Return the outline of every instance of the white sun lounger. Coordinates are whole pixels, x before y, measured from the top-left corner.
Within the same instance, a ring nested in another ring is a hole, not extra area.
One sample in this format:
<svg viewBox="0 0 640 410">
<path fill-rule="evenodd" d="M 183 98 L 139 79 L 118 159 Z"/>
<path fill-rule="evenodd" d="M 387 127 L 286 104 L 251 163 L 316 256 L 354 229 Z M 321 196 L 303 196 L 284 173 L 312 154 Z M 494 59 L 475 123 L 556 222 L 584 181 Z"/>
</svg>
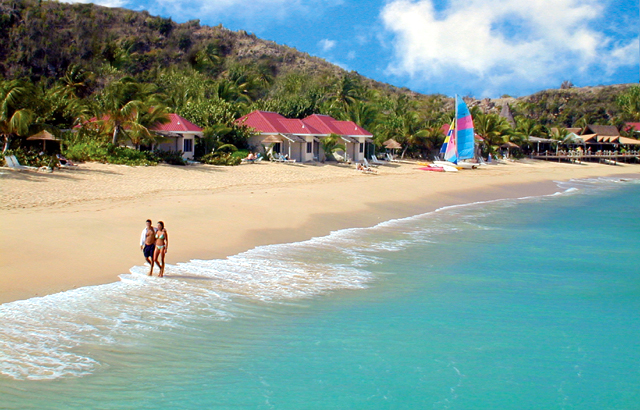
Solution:
<svg viewBox="0 0 640 410">
<path fill-rule="evenodd" d="M 398 160 L 394 159 L 392 155 L 388 153 L 387 152 L 386 157 L 389 162 L 401 162 Z"/>
<path fill-rule="evenodd" d="M 366 167 L 378 167 L 378 165 L 377 164 L 373 164 L 369 163 L 367 159 L 365 158 L 363 158 L 363 165 Z"/>
<path fill-rule="evenodd" d="M 4 156 L 6 164 L 10 169 L 19 170 L 24 170 L 37 171 L 38 167 L 26 166 L 20 164 L 15 156 L 11 155 L 12 156 Z"/>
</svg>

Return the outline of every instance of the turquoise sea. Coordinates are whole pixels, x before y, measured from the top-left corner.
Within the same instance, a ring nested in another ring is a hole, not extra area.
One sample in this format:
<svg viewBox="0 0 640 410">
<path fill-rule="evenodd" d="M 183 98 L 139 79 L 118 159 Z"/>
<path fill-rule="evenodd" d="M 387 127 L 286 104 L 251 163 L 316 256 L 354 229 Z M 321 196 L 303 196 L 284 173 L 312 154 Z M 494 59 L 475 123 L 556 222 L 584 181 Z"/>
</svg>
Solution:
<svg viewBox="0 0 640 410">
<path fill-rule="evenodd" d="M 0 305 L 0 409 L 520 409 L 640 409 L 640 182 L 600 178 L 559 184 L 557 195 L 457 206 L 364 229 L 349 229 L 301 243 L 261 247 L 225 260 L 193 261 L 168 268 L 168 279 L 146 279 L 143 267 L 134 267 L 120 282 Z"/>
</svg>

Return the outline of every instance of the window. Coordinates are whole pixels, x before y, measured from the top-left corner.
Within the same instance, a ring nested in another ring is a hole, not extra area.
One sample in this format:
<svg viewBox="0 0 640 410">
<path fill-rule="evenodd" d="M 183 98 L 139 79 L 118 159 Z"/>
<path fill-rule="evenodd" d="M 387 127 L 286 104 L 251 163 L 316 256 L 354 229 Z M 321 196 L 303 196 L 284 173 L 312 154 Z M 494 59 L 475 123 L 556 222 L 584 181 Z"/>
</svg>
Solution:
<svg viewBox="0 0 640 410">
<path fill-rule="evenodd" d="M 359 152 L 362 153 L 364 152 L 364 145 L 365 145 L 364 143 L 360 143 L 359 146 Z"/>
<path fill-rule="evenodd" d="M 193 140 L 191 139 L 184 139 L 184 148 L 183 152 L 192 152 L 193 150 Z"/>
<path fill-rule="evenodd" d="M 311 142 L 307 142 L 306 151 L 308 153 L 312 153 L 313 149 L 313 143 Z"/>
</svg>

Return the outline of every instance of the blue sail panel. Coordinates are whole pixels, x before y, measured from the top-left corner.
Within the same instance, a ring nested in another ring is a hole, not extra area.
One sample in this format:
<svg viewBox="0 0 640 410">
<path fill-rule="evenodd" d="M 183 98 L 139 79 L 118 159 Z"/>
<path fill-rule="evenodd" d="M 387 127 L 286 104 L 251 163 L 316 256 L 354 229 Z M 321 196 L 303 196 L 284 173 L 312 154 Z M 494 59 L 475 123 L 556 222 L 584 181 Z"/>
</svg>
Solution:
<svg viewBox="0 0 640 410">
<path fill-rule="evenodd" d="M 457 110 L 456 121 L 457 137 L 458 159 L 469 159 L 474 158 L 475 150 L 475 136 L 472 117 L 466 104 L 462 99 L 457 102 Z"/>
</svg>

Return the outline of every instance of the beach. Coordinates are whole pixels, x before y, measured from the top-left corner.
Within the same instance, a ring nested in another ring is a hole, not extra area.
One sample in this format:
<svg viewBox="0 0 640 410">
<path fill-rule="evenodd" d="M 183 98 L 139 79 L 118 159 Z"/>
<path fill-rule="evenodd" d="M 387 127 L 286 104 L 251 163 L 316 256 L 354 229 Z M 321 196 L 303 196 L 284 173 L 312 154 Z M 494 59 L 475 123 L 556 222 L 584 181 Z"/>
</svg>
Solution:
<svg viewBox="0 0 640 410">
<path fill-rule="evenodd" d="M 52 174 L 0 171 L 0 304 L 82 287 L 115 282 L 131 268 L 144 262 L 138 241 L 146 219 L 164 220 L 170 239 L 167 263 L 172 264 L 197 259 L 222 259 L 262 245 L 297 242 L 325 235 L 340 229 L 373 226 L 381 222 L 425 213 L 444 206 L 499 199 L 551 194 L 559 190 L 555 181 L 640 174 L 640 166 L 627 164 L 620 166 L 597 164 L 578 165 L 537 161 L 524 161 L 488 166 L 477 170 L 454 173 L 421 172 L 416 164 L 381 165 L 377 175 L 364 175 L 345 165 L 248 163 L 237 167 L 187 166 L 132 167 L 91 163 L 81 164 L 79 169 L 57 171 Z"/>
</svg>

